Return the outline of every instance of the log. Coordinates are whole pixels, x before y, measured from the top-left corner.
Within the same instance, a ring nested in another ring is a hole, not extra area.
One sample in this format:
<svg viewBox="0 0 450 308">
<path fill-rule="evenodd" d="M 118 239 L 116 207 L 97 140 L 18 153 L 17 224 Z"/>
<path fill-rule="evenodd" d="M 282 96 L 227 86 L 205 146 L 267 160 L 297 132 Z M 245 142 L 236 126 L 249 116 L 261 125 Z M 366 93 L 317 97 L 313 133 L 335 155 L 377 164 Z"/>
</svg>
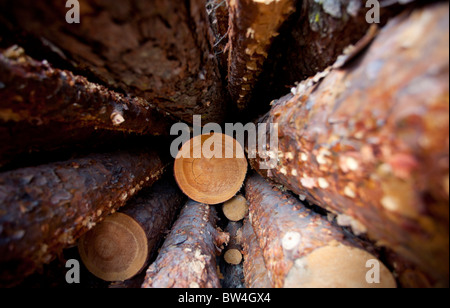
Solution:
<svg viewBox="0 0 450 308">
<path fill-rule="evenodd" d="M 214 207 L 192 201 L 189 201 L 183 209 L 171 232 L 164 243 L 157 259 L 149 268 L 142 288 L 219 288 L 220 284 L 217 272 L 216 254 L 221 251 L 223 245 L 228 243 L 229 239 L 229 235 L 219 231 L 215 228 L 216 218 L 216 211 Z"/>
<path fill-rule="evenodd" d="M 194 114 L 201 115 L 205 121 L 220 123 L 224 117 L 226 109 L 226 94 L 218 68 L 212 45 L 213 40 L 206 12 L 206 0 L 196 0 L 184 2 L 168 0 L 129 0 L 117 2 L 80 0 L 80 24 L 70 24 L 66 22 L 65 17 L 69 9 L 65 7 L 65 1 L 54 0 L 43 2 L 1 0 L 0 10 L 8 13 L 7 20 L 27 33 L 43 38 L 59 49 L 62 54 L 78 68 L 97 78 L 110 88 L 118 89 L 143 99 L 181 120 L 192 124 Z"/>
<path fill-rule="evenodd" d="M 174 166 L 175 179 L 182 190 L 188 197 L 197 202 L 214 205 L 222 203 L 229 200 L 236 195 L 243 185 L 247 171 L 248 166 L 244 151 L 239 143 L 231 137 L 222 134 L 214 133 L 215 134 L 202 135 L 195 137 L 183 145 L 177 156 Z"/>
<path fill-rule="evenodd" d="M 137 275 L 146 267 L 158 248 L 160 242 L 174 220 L 175 216 L 185 200 L 184 196 L 174 183 L 165 180 L 156 184 L 149 189 L 143 191 L 133 199 L 119 212 L 107 217 L 104 221 L 82 237 L 79 242 L 79 251 L 82 261 L 90 272 L 104 281 L 126 281 Z"/>
<path fill-rule="evenodd" d="M 252 225 L 262 251 L 272 287 L 279 288 L 328 288 L 332 287 L 347 288 L 396 288 L 396 282 L 389 270 L 373 255 L 363 249 L 356 239 L 348 238 L 342 230 L 328 222 L 328 220 L 306 208 L 302 203 L 287 192 L 282 192 L 258 175 L 253 175 L 248 180 L 246 186 L 246 195 L 250 205 L 250 214 Z M 369 271 L 366 264 L 373 261 L 379 265 L 379 283 L 371 284 L 366 278 Z"/>
<path fill-rule="evenodd" d="M 215 54 L 218 59 L 222 75 L 226 76 L 228 68 L 228 54 L 226 51 L 226 47 L 228 43 L 229 17 L 229 8 L 227 0 L 207 0 L 207 10 L 211 26 L 214 36 L 214 48 Z"/>
<path fill-rule="evenodd" d="M 226 218 L 233 222 L 238 222 L 242 220 L 247 216 L 248 212 L 248 205 L 247 201 L 243 195 L 239 194 L 239 195 L 224 203 L 223 207 L 222 207 L 224 215 L 226 216 Z"/>
<path fill-rule="evenodd" d="M 262 100 L 268 102 L 284 95 L 300 81 L 307 79 L 324 70 L 335 62 L 339 56 L 346 52 L 362 38 L 371 27 L 383 27 L 389 19 L 405 9 L 405 5 L 399 5 L 394 1 L 384 2 L 380 10 L 380 24 L 371 24 L 366 21 L 366 15 L 373 16 L 369 11 L 374 6 L 366 7 L 369 1 L 353 0 L 340 0 L 326 1 L 306 0 L 298 1 L 296 11 L 283 26 L 280 30 L 281 35 L 274 41 L 263 71 L 254 89 L 253 96 L 250 103 L 251 106 L 260 106 Z"/>
<path fill-rule="evenodd" d="M 353 225 L 355 233 L 366 233 L 380 245 L 389 247 L 433 277 L 437 285 L 448 285 L 449 233 L 449 133 L 449 110 L 448 3 L 437 3 L 402 15 L 392 20 L 382 31 L 364 54 L 342 68 L 329 70 L 300 84 L 291 95 L 286 96 L 274 103 L 272 109 L 262 122 L 279 124 L 278 164 L 270 170 L 260 170 L 261 174 L 284 186 L 309 201 L 342 216 Z M 258 159 L 250 163 L 258 171 Z"/>
<path fill-rule="evenodd" d="M 250 221 L 246 218 L 243 225 L 242 234 L 242 241 L 244 260 L 243 265 L 244 275 L 244 279 L 246 288 L 271 288 L 271 285 L 268 273 L 265 264 L 264 258 L 262 252 Z"/>
<path fill-rule="evenodd" d="M 230 240 L 227 246 L 226 250 L 224 254 L 224 259 L 228 264 L 233 265 L 240 265 L 243 259 L 242 252 L 242 223 L 236 222 L 229 222 L 225 230 L 230 236 Z"/>
<path fill-rule="evenodd" d="M 157 153 L 149 150 L 135 150 L 128 152 L 123 151 L 110 154 L 95 154 L 79 159 L 11 171 L 0 174 L 0 285 L 7 285 L 19 283 L 21 279 L 29 275 L 42 265 L 50 262 L 64 249 L 74 245 L 79 238 L 106 217 L 124 205 L 140 189 L 151 185 L 161 176 L 166 166 Z"/>
<path fill-rule="evenodd" d="M 278 31 L 281 26 L 295 10 L 295 0 L 260 1 L 258 0 L 233 0 L 229 2 L 229 42 L 227 48 L 229 53 L 228 66 L 228 87 L 233 101 L 237 103 L 238 108 L 242 110 L 246 108 L 250 98 L 250 95 L 263 69 L 263 65 L 268 55 L 269 50 L 274 38 L 279 35 Z"/>
<path fill-rule="evenodd" d="M 0 53 L 0 79 L 2 83 L 0 90 L 0 99 L 2 103 L 0 107 L 0 123 L 7 123 L 12 122 L 23 126 L 29 124 L 37 126 L 48 126 L 56 123 L 66 123 L 69 128 L 74 131 L 81 128 L 89 127 L 93 131 L 97 129 L 110 130 L 142 134 L 167 135 L 170 128 L 170 120 L 159 114 L 154 106 L 142 99 L 128 97 L 97 84 L 89 82 L 86 78 L 75 75 L 68 71 L 56 69 L 45 61 L 37 61 L 27 56 L 22 48 L 14 46 Z"/>
</svg>

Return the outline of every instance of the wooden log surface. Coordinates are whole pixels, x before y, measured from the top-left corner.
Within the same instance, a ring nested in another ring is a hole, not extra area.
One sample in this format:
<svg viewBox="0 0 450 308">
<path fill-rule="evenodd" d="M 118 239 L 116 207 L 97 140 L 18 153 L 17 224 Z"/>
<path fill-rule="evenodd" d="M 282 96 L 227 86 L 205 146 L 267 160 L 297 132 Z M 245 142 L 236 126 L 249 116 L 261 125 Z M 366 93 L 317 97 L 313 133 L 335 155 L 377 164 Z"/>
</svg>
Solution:
<svg viewBox="0 0 450 308">
<path fill-rule="evenodd" d="M 246 189 L 246 195 L 250 205 L 250 215 L 253 228 L 261 248 L 271 285 L 276 288 L 328 288 L 332 287 L 349 288 L 396 288 L 396 282 L 389 270 L 373 255 L 366 251 L 357 239 L 349 237 L 339 228 L 331 224 L 328 220 L 306 208 L 300 201 L 288 193 L 281 191 L 258 175 L 253 175 L 247 180 Z M 367 263 L 372 261 L 377 262 L 380 276 L 379 282 L 372 284 L 366 279 L 368 271 Z"/>
<path fill-rule="evenodd" d="M 371 27 L 383 27 L 391 17 L 406 9 L 406 5 L 413 6 L 412 1 L 405 2 L 400 5 L 397 1 L 384 2 L 380 8 L 380 23 L 374 24 L 367 23 L 366 16 L 373 17 L 373 11 L 369 12 L 374 5 L 366 1 L 356 0 L 339 0 L 327 1 L 305 0 L 296 2 L 296 11 L 283 26 L 280 30 L 281 35 L 273 42 L 264 69 L 259 78 L 258 82 L 255 86 L 250 104 L 252 107 L 261 106 L 261 101 L 269 102 L 284 95 L 300 81 L 304 80 L 322 71 L 335 62 L 339 56 L 346 52 L 362 38 Z M 370 8 L 365 6 L 371 4 Z"/>
<path fill-rule="evenodd" d="M 254 232 L 252 225 L 247 217 L 244 221 L 242 232 L 242 241 L 244 262 L 243 263 L 244 275 L 244 279 L 246 288 L 271 288 L 271 283 L 268 274 L 261 248 L 260 248 L 258 240 Z"/>
<path fill-rule="evenodd" d="M 162 174 L 166 166 L 156 152 L 147 150 L 127 152 L 123 151 L 110 154 L 95 154 L 84 158 L 6 172 L 0 174 L 0 285 L 8 285 L 18 283 L 23 278 L 32 273 L 43 264 L 50 262 L 64 249 L 74 245 L 79 238 L 107 216 L 126 204 L 129 199 L 142 188 L 152 185 Z"/>
<path fill-rule="evenodd" d="M 64 18 L 69 9 L 65 7 L 65 1 L 54 0 L 43 2 L 1 0 L 0 11 L 9 13 L 5 17 L 12 24 L 30 34 L 44 39 L 56 48 L 79 69 L 84 69 L 101 80 L 108 87 L 120 89 L 132 95 L 142 98 L 179 119 L 191 123 L 193 114 L 203 115 L 203 120 L 220 123 L 224 118 L 226 106 L 226 92 L 223 86 L 212 46 L 213 39 L 206 13 L 206 0 L 196 0 L 184 2 L 168 0 L 126 0 L 117 2 L 92 0 L 80 0 L 80 24 L 68 24 Z"/>
<path fill-rule="evenodd" d="M 260 170 L 261 174 L 281 184 L 315 204 L 343 216 L 357 233 L 366 233 L 380 245 L 389 247 L 415 264 L 432 277 L 437 285 L 448 285 L 449 229 L 449 108 L 448 1 L 426 6 L 393 19 L 380 33 L 366 52 L 352 62 L 339 69 L 329 70 L 300 84 L 293 93 L 274 102 L 272 110 L 262 121 L 279 124 L 279 162 L 272 170 Z M 252 160 L 253 167 L 259 169 L 258 161 Z"/>
<path fill-rule="evenodd" d="M 18 125 L 30 124 L 41 126 L 64 123 L 73 130 L 88 127 L 93 129 L 102 129 L 142 134 L 167 135 L 170 127 L 170 120 L 158 113 L 155 107 L 142 99 L 128 97 L 124 95 L 110 90 L 100 85 L 90 82 L 84 77 L 76 76 L 70 72 L 53 68 L 47 61 L 37 61 L 27 56 L 22 48 L 18 46 L 14 46 L 0 53 L 0 78 L 2 85 L 0 89 L 0 121 L 4 123 L 14 122 Z"/>
<path fill-rule="evenodd" d="M 228 264 L 233 265 L 240 265 L 243 259 L 242 252 L 242 222 L 234 222 L 230 221 L 225 230 L 230 236 L 230 239 L 225 251 L 224 255 L 224 259 Z"/>
<path fill-rule="evenodd" d="M 85 266 L 96 276 L 106 281 L 125 281 L 131 279 L 142 271 L 159 248 L 159 244 L 163 239 L 166 231 L 170 229 L 176 215 L 186 199 L 174 182 L 166 179 L 157 183 L 150 188 L 142 191 L 117 213 L 109 216 L 92 230 L 82 236 L 79 242 L 79 252 Z"/>
<path fill-rule="evenodd" d="M 233 101 L 237 102 L 238 108 L 242 110 L 246 108 L 255 84 L 262 70 L 271 45 L 275 37 L 279 35 L 278 31 L 281 26 L 286 20 L 295 10 L 295 0 L 278 0 L 274 1 L 244 0 L 231 0 L 229 3 L 229 42 L 226 48 L 229 54 L 228 65 L 228 87 Z"/>
<path fill-rule="evenodd" d="M 193 201 L 189 201 L 183 209 L 171 232 L 166 239 L 157 259 L 149 268 L 142 288 L 220 288 L 220 283 L 217 271 L 216 255 L 229 240 L 229 234 L 218 231 L 215 226 L 217 218 L 216 211 L 214 207 Z"/>
<path fill-rule="evenodd" d="M 238 222 L 242 220 L 247 216 L 248 212 L 248 205 L 247 201 L 243 195 L 239 194 L 238 195 L 234 197 L 228 201 L 223 204 L 222 208 L 223 212 L 227 219 L 228 219 L 232 222 Z"/>
</svg>

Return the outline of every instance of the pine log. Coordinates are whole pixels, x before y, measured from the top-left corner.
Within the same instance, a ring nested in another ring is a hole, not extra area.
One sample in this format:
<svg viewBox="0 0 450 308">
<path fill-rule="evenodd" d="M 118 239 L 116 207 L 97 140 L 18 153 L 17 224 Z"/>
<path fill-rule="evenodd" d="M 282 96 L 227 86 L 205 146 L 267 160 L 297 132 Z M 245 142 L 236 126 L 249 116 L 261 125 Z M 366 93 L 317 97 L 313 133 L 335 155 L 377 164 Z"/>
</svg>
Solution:
<svg viewBox="0 0 450 308">
<path fill-rule="evenodd" d="M 228 68 L 228 87 L 233 101 L 237 102 L 238 108 L 242 110 L 246 108 L 254 86 L 263 68 L 263 65 L 268 55 L 269 49 L 275 37 L 279 35 L 278 31 L 281 26 L 286 20 L 295 10 L 295 6 L 296 0 L 271 0 L 267 1 L 253 0 L 229 0 L 229 42 L 227 48 L 229 53 Z"/>
<path fill-rule="evenodd" d="M 250 214 L 252 225 L 262 251 L 272 287 L 303 288 L 309 287 L 320 288 L 338 287 L 361 288 L 391 288 L 396 287 L 396 282 L 389 270 L 374 256 L 365 250 L 356 239 L 348 238 L 342 230 L 328 222 L 328 220 L 306 208 L 300 201 L 288 193 L 281 191 L 258 175 L 254 175 L 248 179 L 246 186 L 246 195 L 250 205 Z M 369 270 L 366 266 L 369 260 L 374 260 L 378 263 L 380 271 L 380 282 L 372 285 L 365 279 Z"/>
<path fill-rule="evenodd" d="M 248 212 L 248 205 L 247 201 L 243 195 L 239 194 L 230 200 L 224 203 L 222 208 L 223 212 L 227 219 L 228 219 L 233 222 L 238 222 L 242 220 L 247 216 Z"/>
<path fill-rule="evenodd" d="M 157 259 L 149 268 L 142 288 L 220 288 L 220 282 L 217 272 L 216 255 L 229 240 L 229 235 L 225 233 L 218 231 L 215 227 L 217 217 L 215 208 L 207 205 L 198 203 L 194 201 L 189 201 L 183 209 L 171 232 L 167 238 L 161 250 Z"/>
<path fill-rule="evenodd" d="M 243 259 L 242 252 L 242 223 L 238 222 L 234 222 L 230 221 L 225 230 L 230 236 L 230 240 L 227 246 L 226 250 L 224 254 L 224 259 L 228 264 L 233 265 L 240 265 Z"/>
<path fill-rule="evenodd" d="M 244 182 L 247 171 L 248 165 L 244 152 L 240 144 L 234 138 L 221 134 L 215 133 L 213 134 L 196 136 L 183 146 L 179 152 L 175 161 L 174 170 L 176 180 L 183 192 L 191 199 L 202 203 L 214 205 L 222 203 L 229 200 L 235 196 L 241 188 Z"/>
<path fill-rule="evenodd" d="M 224 117 L 226 96 L 212 47 L 212 35 L 206 12 L 206 0 L 179 1 L 165 0 L 130 0 L 116 1 L 80 0 L 80 24 L 70 24 L 64 19 L 69 9 L 65 7 L 65 1 L 53 0 L 44 2 L 40 1 L 31 2 L 24 0 L 0 0 L 0 11 L 8 13 L 7 20 L 28 33 L 44 39 L 53 45 L 79 69 L 85 69 L 90 74 L 98 78 L 108 87 L 120 89 L 134 96 L 140 97 L 170 114 L 186 122 L 192 123 L 192 114 L 202 115 L 205 121 L 220 123 Z"/>
<path fill-rule="evenodd" d="M 79 252 L 84 264 L 92 274 L 106 281 L 126 281 L 140 273 L 146 266 L 158 248 L 160 242 L 174 220 L 175 216 L 185 200 L 184 196 L 174 183 L 165 180 L 156 184 L 147 190 L 143 191 L 132 200 L 119 212 L 109 216 L 92 230 L 84 235 L 79 242 Z"/>
<path fill-rule="evenodd" d="M 214 48 L 215 54 L 218 59 L 222 74 L 226 76 L 228 68 L 228 53 L 226 52 L 226 48 L 228 41 L 229 19 L 229 8 L 227 0 L 207 0 L 207 9 L 209 17 L 215 40 L 214 41 Z"/>
<path fill-rule="evenodd" d="M 155 151 L 119 152 L 111 154 L 96 154 L 80 159 L 21 169 L 0 174 L 0 285 L 13 284 L 32 273 L 43 264 L 51 262 L 58 253 L 76 243 L 77 239 L 106 217 L 124 205 L 140 189 L 151 185 L 160 177 L 166 167 Z"/>
<path fill-rule="evenodd" d="M 170 121 L 159 114 L 154 106 L 139 98 L 131 98 L 94 83 L 89 82 L 86 78 L 74 75 L 70 72 L 54 68 L 45 61 L 37 61 L 25 55 L 24 50 L 16 45 L 0 53 L 0 78 L 2 85 L 0 89 L 0 123 L 6 123 L 13 122 L 19 125 L 33 124 L 37 126 L 44 126 L 56 123 L 66 123 L 71 130 L 87 127 L 94 129 L 101 129 L 137 133 L 142 134 L 167 135 L 170 127 Z"/>
<path fill-rule="evenodd" d="M 252 226 L 248 218 L 244 220 L 242 232 L 242 241 L 244 260 L 243 264 L 245 284 L 246 288 L 271 288 L 271 285 L 261 248 L 260 247 Z"/>
<path fill-rule="evenodd" d="M 397 4 L 398 1 L 384 1 L 380 9 L 380 23 L 376 24 L 367 23 L 366 16 L 372 17 L 372 12 L 368 11 L 374 6 L 366 7 L 369 1 L 353 0 L 339 0 L 327 1 L 305 0 L 298 1 L 296 11 L 283 26 L 280 30 L 281 35 L 274 41 L 263 71 L 254 90 L 251 102 L 252 107 L 257 105 L 261 107 L 261 101 L 268 102 L 285 94 L 300 81 L 310 77 L 324 70 L 335 62 L 339 56 L 351 49 L 366 33 L 372 27 L 383 27 L 389 19 L 405 9 L 404 5 Z"/>
<path fill-rule="evenodd" d="M 339 69 L 329 70 L 300 84 L 293 94 L 274 102 L 271 112 L 261 121 L 268 123 L 278 123 L 279 135 L 278 156 L 280 161 L 270 170 L 259 170 L 261 174 L 285 186 L 302 197 L 349 220 L 356 233 L 366 233 L 380 245 L 389 247 L 431 275 L 439 285 L 448 285 L 449 255 L 449 74 L 448 34 L 449 6 L 448 2 L 430 5 L 393 19 L 381 32 L 364 55 Z M 258 159 L 250 163 L 258 170 Z"/>
</svg>

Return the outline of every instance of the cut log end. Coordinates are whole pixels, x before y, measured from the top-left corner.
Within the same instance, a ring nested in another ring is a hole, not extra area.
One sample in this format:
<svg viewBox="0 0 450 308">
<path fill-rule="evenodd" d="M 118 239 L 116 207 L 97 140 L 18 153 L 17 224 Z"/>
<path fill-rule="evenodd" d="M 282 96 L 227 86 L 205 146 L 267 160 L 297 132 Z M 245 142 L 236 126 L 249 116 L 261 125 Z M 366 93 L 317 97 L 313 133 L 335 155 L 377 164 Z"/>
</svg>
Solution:
<svg viewBox="0 0 450 308">
<path fill-rule="evenodd" d="M 242 254 L 238 249 L 230 249 L 226 251 L 224 255 L 224 258 L 227 263 L 231 265 L 240 265 L 243 259 Z"/>
<path fill-rule="evenodd" d="M 239 195 L 224 203 L 223 208 L 223 212 L 226 217 L 231 221 L 235 222 L 240 221 L 244 219 L 248 213 L 249 207 L 247 201 L 244 196 L 240 195 Z"/>
<path fill-rule="evenodd" d="M 193 200 L 202 203 L 213 205 L 222 203 L 232 198 L 242 187 L 247 171 L 247 162 L 242 147 L 232 138 L 228 136 L 220 134 L 212 134 L 199 136 L 192 139 L 183 146 L 175 162 L 174 171 L 176 180 L 183 192 Z"/>
<path fill-rule="evenodd" d="M 116 213 L 106 219 L 94 229 L 82 237 L 79 243 L 79 251 L 82 261 L 90 272 L 99 278 L 106 281 L 124 281 L 130 279 L 140 272 L 145 265 L 148 255 L 147 238 L 144 229 L 132 218 L 127 215 L 120 213 Z"/>
<path fill-rule="evenodd" d="M 296 260 L 285 281 L 285 287 L 290 288 L 331 288 L 335 287 L 342 288 L 396 288 L 396 282 L 393 276 L 387 268 L 373 256 L 369 253 L 360 249 L 342 245 L 337 246 L 329 245 L 316 250 L 307 256 Z"/>
</svg>

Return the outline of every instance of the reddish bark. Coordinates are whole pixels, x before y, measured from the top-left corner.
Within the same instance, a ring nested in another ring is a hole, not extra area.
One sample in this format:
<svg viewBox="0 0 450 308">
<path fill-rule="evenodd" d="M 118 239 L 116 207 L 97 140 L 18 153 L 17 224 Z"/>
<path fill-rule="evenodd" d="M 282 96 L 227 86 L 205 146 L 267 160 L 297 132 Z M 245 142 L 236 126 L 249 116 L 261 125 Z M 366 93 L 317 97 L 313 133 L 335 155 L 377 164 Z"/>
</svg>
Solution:
<svg viewBox="0 0 450 308">
<path fill-rule="evenodd" d="M 220 287 L 220 283 L 217 271 L 216 257 L 217 252 L 221 250 L 221 246 L 227 243 L 229 239 L 229 235 L 215 229 L 216 218 L 216 211 L 214 207 L 189 200 L 172 229 L 163 246 L 156 261 L 149 268 L 142 288 L 216 288 Z"/>
<path fill-rule="evenodd" d="M 366 279 L 367 269 L 366 265 L 368 261 L 378 259 L 363 249 L 364 248 L 356 238 L 349 237 L 339 228 L 331 224 L 328 220 L 306 208 L 303 204 L 291 195 L 274 187 L 258 175 L 253 175 L 248 180 L 246 186 L 246 195 L 250 205 L 250 215 L 253 228 L 263 255 L 268 274 L 272 287 L 352 287 L 395 287 L 396 283 L 390 272 L 378 261 L 380 268 L 380 284 L 370 284 Z"/>
<path fill-rule="evenodd" d="M 79 242 L 79 251 L 85 265 L 94 275 L 106 281 L 125 281 L 131 279 L 148 266 L 165 234 L 173 222 L 176 215 L 186 198 L 177 187 L 174 181 L 165 180 L 157 183 L 149 189 L 143 191 L 128 203 L 119 213 L 110 216 L 95 228 L 84 235 Z"/>
<path fill-rule="evenodd" d="M 17 284 L 21 279 L 32 273 L 42 265 L 51 261 L 64 249 L 74 245 L 79 237 L 91 229 L 97 223 L 124 205 L 139 190 L 154 183 L 162 174 L 166 166 L 160 159 L 157 153 L 152 151 L 135 151 L 93 155 L 82 159 L 78 159 L 30 168 L 20 169 L 0 174 L 0 285 Z"/>
<path fill-rule="evenodd" d="M 244 261 L 243 265 L 244 269 L 244 274 L 245 286 L 248 288 L 271 288 L 271 284 L 265 264 L 264 258 L 262 252 L 250 221 L 247 218 L 244 222 L 244 224 L 242 232 Z"/>
<path fill-rule="evenodd" d="M 342 68 L 329 70 L 300 84 L 295 90 L 296 95 L 289 95 L 275 102 L 271 111 L 262 121 L 279 124 L 279 154 L 279 163 L 271 170 L 260 170 L 261 174 L 281 184 L 310 201 L 338 214 L 345 225 L 351 225 L 356 233 L 366 233 L 380 245 L 389 247 L 416 265 L 433 278 L 436 285 L 448 285 L 449 231 L 449 191 L 448 187 L 449 161 L 449 109 L 448 2 L 430 5 L 393 19 L 382 31 L 364 54 Z M 256 160 L 251 163 L 255 169 L 260 168 Z"/>
<path fill-rule="evenodd" d="M 246 108 L 254 86 L 260 75 L 270 47 L 273 40 L 279 34 L 278 31 L 281 26 L 286 20 L 295 10 L 295 0 L 260 1 L 248 0 L 233 0 L 229 2 L 230 23 L 229 26 L 229 45 L 226 47 L 229 53 L 228 66 L 228 85 L 231 96 L 233 100 L 241 110 Z"/>
<path fill-rule="evenodd" d="M 110 87 L 120 89 L 132 95 L 141 97 L 162 110 L 184 121 L 192 123 L 192 114 L 202 114 L 204 121 L 221 122 L 224 116 L 226 96 L 211 43 L 213 39 L 206 13 L 206 0 L 177 1 L 167 0 L 126 0 L 117 2 L 94 0 L 80 0 L 81 20 L 80 24 L 68 24 L 65 19 L 68 10 L 65 6 L 65 2 L 56 0 L 31 2 L 23 0 L 1 0 L 0 10 L 8 13 L 9 21 L 29 33 L 45 39 L 54 46 L 79 69 L 84 69 L 101 80 Z"/>
</svg>

